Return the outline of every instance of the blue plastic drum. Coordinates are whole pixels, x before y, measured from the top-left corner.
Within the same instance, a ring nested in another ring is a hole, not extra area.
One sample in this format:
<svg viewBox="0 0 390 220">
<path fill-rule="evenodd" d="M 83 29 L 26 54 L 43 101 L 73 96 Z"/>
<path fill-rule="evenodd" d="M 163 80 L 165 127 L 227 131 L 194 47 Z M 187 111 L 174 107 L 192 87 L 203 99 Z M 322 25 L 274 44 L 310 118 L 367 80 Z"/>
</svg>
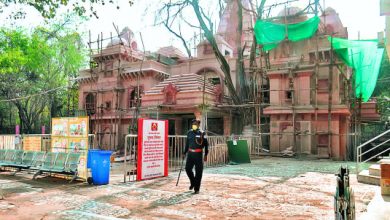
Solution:
<svg viewBox="0 0 390 220">
<path fill-rule="evenodd" d="M 112 152 L 113 151 L 93 150 L 89 152 L 89 160 L 88 158 L 90 169 L 91 167 L 92 179 L 92 183 L 95 185 L 104 185 L 109 183 L 110 169 L 110 159 Z M 87 161 L 87 165 L 88 167 L 88 163 Z"/>
<path fill-rule="evenodd" d="M 91 169 L 91 152 L 95 151 L 95 152 L 100 150 L 96 149 L 90 149 L 88 150 L 87 159 L 87 168 Z"/>
</svg>

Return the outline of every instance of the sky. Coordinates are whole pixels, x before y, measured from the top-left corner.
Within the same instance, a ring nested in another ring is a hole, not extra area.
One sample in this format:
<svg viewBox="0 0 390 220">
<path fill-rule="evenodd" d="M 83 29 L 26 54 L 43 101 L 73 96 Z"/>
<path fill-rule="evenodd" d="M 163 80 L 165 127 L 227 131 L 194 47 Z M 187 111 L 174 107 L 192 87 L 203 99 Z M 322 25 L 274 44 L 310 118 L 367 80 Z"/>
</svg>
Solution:
<svg viewBox="0 0 390 220">
<path fill-rule="evenodd" d="M 155 25 L 155 13 L 161 0 L 135 0 L 134 6 L 129 6 L 128 0 L 114 0 L 114 5 L 107 3 L 105 7 L 101 6 L 96 7 L 99 18 L 92 17 L 79 28 L 79 32 L 84 32 L 85 44 L 88 40 L 88 32 L 90 29 L 92 38 L 96 40 L 98 36 L 102 31 L 104 38 L 109 37 L 111 31 L 115 36 L 116 32 L 112 24 L 115 23 L 121 31 L 126 25 L 134 32 L 137 39 L 139 49 L 143 50 L 140 37 L 141 32 L 146 51 L 154 51 L 161 47 L 173 45 L 184 51 L 183 47 L 180 41 L 176 38 L 163 27 Z M 342 22 L 348 29 L 350 39 L 357 39 L 360 31 L 360 39 L 372 39 L 377 38 L 377 33 L 384 30 L 385 26 L 385 18 L 379 15 L 379 0 L 319 0 L 322 6 L 334 8 L 339 15 Z M 27 12 L 26 18 L 22 20 L 13 21 L 13 26 L 22 26 L 26 28 L 31 28 L 43 23 L 41 16 L 33 9 L 27 7 L 23 9 Z M 208 12 L 213 14 L 213 18 L 217 23 L 217 0 L 202 0 L 207 6 Z M 11 21 L 5 18 L 9 12 L 16 8 L 12 7 L 5 10 L 0 16 L 0 25 L 11 26 Z M 188 40 L 193 35 L 195 30 L 188 28 L 182 28 Z M 301 0 L 290 4 L 290 6 L 302 6 L 308 3 L 309 0 Z M 276 2 L 285 2 L 285 0 L 268 0 L 267 5 Z M 62 8 L 58 14 L 66 12 L 67 8 Z M 196 23 L 195 17 L 190 17 L 189 21 Z M 279 12 L 282 8 L 276 8 L 273 13 Z M 117 5 L 120 7 L 118 10 Z"/>
</svg>

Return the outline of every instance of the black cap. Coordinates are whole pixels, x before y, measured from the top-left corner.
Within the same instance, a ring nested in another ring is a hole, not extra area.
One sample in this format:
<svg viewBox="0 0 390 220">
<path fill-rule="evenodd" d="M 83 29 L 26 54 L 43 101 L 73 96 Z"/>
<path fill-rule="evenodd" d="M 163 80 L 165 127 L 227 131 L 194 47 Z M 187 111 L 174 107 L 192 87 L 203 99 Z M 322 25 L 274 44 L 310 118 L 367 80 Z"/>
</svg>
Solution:
<svg viewBox="0 0 390 220">
<path fill-rule="evenodd" d="M 194 119 L 190 122 L 193 124 L 196 124 L 194 123 L 199 124 L 200 124 L 200 120 Z"/>
</svg>

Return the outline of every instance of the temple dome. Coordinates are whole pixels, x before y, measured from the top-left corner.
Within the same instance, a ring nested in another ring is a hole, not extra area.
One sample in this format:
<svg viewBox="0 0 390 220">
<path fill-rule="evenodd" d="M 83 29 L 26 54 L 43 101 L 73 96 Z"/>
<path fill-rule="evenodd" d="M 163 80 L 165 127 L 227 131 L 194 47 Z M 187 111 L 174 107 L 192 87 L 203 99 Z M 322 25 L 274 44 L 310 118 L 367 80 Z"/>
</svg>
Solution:
<svg viewBox="0 0 390 220">
<path fill-rule="evenodd" d="M 120 37 L 122 38 L 115 37 L 114 39 L 107 44 L 107 47 L 118 45 L 124 45 L 129 46 L 129 42 L 124 38 Z"/>
<path fill-rule="evenodd" d="M 286 23 L 286 22 L 283 17 L 286 16 L 287 16 L 287 23 L 298 23 L 304 21 L 308 19 L 307 15 L 303 13 L 301 14 L 298 13 L 302 12 L 302 9 L 298 7 L 288 7 L 290 8 L 282 9 L 278 14 L 279 19 L 275 21 L 278 23 Z"/>
<path fill-rule="evenodd" d="M 135 37 L 133 32 L 130 28 L 126 27 L 124 27 L 119 36 L 113 37 L 112 41 L 110 41 L 107 45 L 107 47 L 118 45 L 124 45 L 130 47 L 135 50 L 137 50 L 137 44 L 135 40 Z"/>
<path fill-rule="evenodd" d="M 282 9 L 278 14 L 278 16 L 290 16 L 298 14 L 298 13 L 303 10 L 298 7 L 288 7 L 290 8 Z"/>
</svg>

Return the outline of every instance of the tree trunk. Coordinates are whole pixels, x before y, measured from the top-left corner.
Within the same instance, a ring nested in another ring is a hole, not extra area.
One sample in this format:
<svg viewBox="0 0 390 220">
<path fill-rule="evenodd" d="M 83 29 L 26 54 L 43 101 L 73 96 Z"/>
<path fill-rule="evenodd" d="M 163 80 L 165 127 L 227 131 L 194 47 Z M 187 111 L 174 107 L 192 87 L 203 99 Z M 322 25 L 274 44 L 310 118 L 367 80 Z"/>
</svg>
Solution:
<svg viewBox="0 0 390 220">
<path fill-rule="evenodd" d="M 235 89 L 232 81 L 230 71 L 230 67 L 227 61 L 221 52 L 218 47 L 214 36 L 212 32 L 208 27 L 205 22 L 203 18 L 201 10 L 199 6 L 199 1 L 197 0 L 192 0 L 190 3 L 192 6 L 199 22 L 202 30 L 203 30 L 206 38 L 212 47 L 215 55 L 217 59 L 221 65 L 221 69 L 225 76 L 225 83 L 229 91 L 231 97 L 233 101 L 233 103 L 237 105 L 242 103 L 242 102 Z M 208 21 L 208 22 L 212 29 L 212 23 L 210 19 L 206 17 L 205 17 Z"/>
<path fill-rule="evenodd" d="M 236 67 L 236 71 L 238 79 L 239 84 L 237 85 L 239 91 L 240 97 L 242 101 L 246 102 L 248 97 L 247 95 L 246 86 L 246 78 L 244 68 L 243 52 L 242 43 L 243 22 L 243 17 L 241 0 L 235 0 L 237 1 L 238 9 L 237 13 L 238 15 L 238 23 L 237 30 L 238 34 L 236 38 L 237 54 Z"/>
</svg>

